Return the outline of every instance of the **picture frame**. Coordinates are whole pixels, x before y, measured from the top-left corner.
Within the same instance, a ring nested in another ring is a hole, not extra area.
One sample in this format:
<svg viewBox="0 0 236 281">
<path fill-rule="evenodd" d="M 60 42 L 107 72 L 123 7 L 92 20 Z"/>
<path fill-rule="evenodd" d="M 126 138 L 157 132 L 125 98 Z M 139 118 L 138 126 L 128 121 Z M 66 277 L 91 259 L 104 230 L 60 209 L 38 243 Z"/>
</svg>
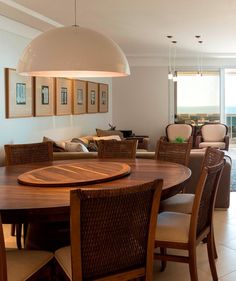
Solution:
<svg viewBox="0 0 236 281">
<path fill-rule="evenodd" d="M 55 99 L 56 103 L 56 115 L 68 115 L 72 114 L 72 80 L 65 78 L 56 78 L 56 95 Z"/>
<path fill-rule="evenodd" d="M 98 83 L 92 82 L 88 82 L 87 85 L 87 112 L 90 113 L 97 113 L 98 111 Z"/>
<path fill-rule="evenodd" d="M 24 76 L 19 75 L 16 71 L 16 69 L 9 68 L 5 68 L 5 100 L 6 118 L 14 118 L 31 117 L 34 115 L 33 102 L 33 81 L 32 77 Z"/>
<path fill-rule="evenodd" d="M 100 113 L 104 113 L 108 112 L 108 88 L 109 90 L 108 84 L 106 84 L 100 83 L 99 86 L 99 111 Z"/>
<path fill-rule="evenodd" d="M 54 114 L 54 108 L 55 88 L 55 80 L 54 78 L 40 77 L 35 77 L 34 82 L 34 89 L 35 109 L 35 116 L 39 117 L 44 116 L 53 116 Z"/>
<path fill-rule="evenodd" d="M 73 114 L 77 115 L 81 114 L 85 114 L 87 111 L 87 94 L 86 89 L 87 91 L 87 83 L 86 81 L 78 80 L 73 80 L 73 103 L 72 110 Z"/>
</svg>

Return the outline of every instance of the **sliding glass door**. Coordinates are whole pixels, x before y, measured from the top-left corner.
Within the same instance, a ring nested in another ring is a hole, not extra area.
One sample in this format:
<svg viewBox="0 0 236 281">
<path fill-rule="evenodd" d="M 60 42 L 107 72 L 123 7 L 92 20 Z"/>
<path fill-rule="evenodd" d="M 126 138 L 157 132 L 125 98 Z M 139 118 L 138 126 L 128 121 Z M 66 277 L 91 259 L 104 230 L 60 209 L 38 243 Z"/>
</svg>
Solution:
<svg viewBox="0 0 236 281">
<path fill-rule="evenodd" d="M 226 122 L 229 128 L 229 133 L 231 141 L 231 142 L 236 143 L 236 69 L 225 69 L 225 108 Z"/>
<path fill-rule="evenodd" d="M 188 72 L 177 72 L 178 81 L 175 88 L 175 121 L 181 123 L 189 123 L 193 125 L 201 125 L 208 122 L 220 122 L 220 73 L 217 71 L 206 71 L 201 73 L 201 75 L 197 72 Z"/>
</svg>

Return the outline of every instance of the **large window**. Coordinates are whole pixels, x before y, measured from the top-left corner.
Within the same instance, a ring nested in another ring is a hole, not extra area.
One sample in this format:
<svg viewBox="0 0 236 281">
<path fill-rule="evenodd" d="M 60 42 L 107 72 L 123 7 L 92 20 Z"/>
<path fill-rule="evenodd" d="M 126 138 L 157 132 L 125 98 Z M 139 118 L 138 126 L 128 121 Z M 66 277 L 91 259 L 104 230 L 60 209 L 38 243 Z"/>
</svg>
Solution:
<svg viewBox="0 0 236 281">
<path fill-rule="evenodd" d="M 225 72 L 225 106 L 226 122 L 228 126 L 229 130 L 229 133 L 232 141 L 236 142 L 236 69 L 226 69 Z"/>
<path fill-rule="evenodd" d="M 189 123 L 193 124 L 200 125 L 207 122 L 220 122 L 220 87 L 219 78 L 220 80 L 219 72 L 215 71 L 205 72 L 200 75 L 196 72 L 177 72 L 178 80 L 176 88 L 175 111 L 177 121 L 183 123 Z"/>
</svg>

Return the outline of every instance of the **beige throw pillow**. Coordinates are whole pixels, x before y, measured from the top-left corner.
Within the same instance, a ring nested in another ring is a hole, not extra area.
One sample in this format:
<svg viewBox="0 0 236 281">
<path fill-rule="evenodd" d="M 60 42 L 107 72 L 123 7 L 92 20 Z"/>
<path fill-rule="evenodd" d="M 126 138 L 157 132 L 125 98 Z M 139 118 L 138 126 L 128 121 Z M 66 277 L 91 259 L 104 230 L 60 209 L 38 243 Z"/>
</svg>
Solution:
<svg viewBox="0 0 236 281">
<path fill-rule="evenodd" d="M 70 152 L 89 152 L 87 148 L 84 145 L 80 143 L 66 142 L 65 145 L 65 151 Z"/>
<path fill-rule="evenodd" d="M 95 141 L 104 140 L 114 140 L 121 141 L 121 139 L 119 135 L 112 135 L 108 136 L 98 137 L 93 137 L 94 142 Z"/>
<path fill-rule="evenodd" d="M 97 135 L 98 137 L 111 136 L 117 135 L 120 136 L 121 139 L 123 139 L 123 133 L 118 130 L 106 130 L 96 129 Z"/>
</svg>

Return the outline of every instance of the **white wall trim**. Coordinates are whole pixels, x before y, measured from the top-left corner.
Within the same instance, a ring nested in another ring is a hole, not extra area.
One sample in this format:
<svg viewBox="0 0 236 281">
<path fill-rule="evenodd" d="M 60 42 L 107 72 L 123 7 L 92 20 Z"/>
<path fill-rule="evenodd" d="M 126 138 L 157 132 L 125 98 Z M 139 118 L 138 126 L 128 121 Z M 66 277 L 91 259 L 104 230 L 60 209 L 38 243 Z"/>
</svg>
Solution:
<svg viewBox="0 0 236 281">
<path fill-rule="evenodd" d="M 40 31 L 28 26 L 0 15 L 0 29 L 20 36 L 25 38 L 32 39 L 42 33 Z"/>
</svg>

